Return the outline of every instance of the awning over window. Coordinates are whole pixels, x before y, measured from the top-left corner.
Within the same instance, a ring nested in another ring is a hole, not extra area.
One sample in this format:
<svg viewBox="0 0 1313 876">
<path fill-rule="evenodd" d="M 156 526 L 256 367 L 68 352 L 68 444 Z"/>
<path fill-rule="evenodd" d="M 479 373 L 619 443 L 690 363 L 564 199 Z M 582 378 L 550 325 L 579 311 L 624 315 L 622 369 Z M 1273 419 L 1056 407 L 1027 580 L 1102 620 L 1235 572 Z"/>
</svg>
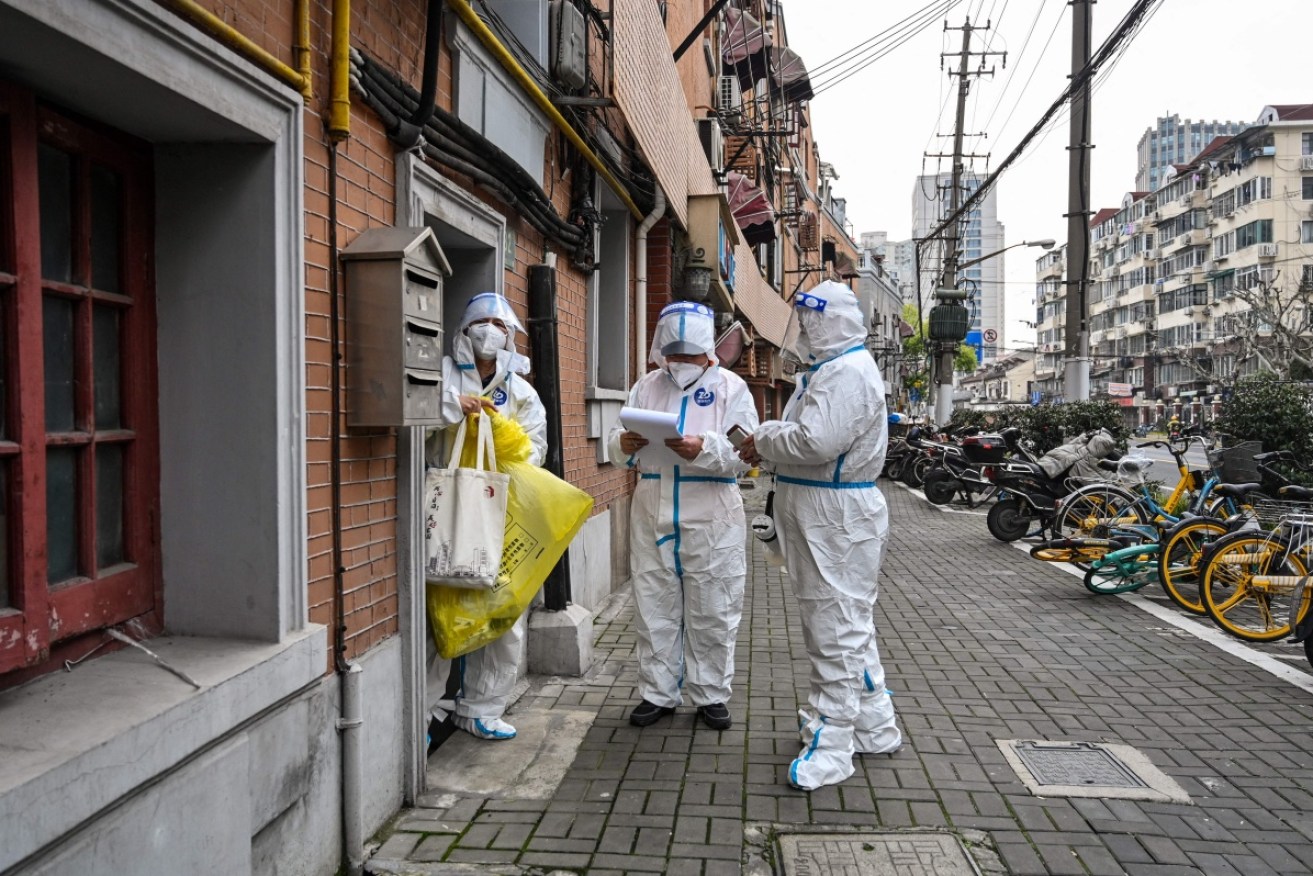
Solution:
<svg viewBox="0 0 1313 876">
<path fill-rule="evenodd" d="M 722 48 L 722 56 L 726 65 L 733 69 L 743 90 L 750 90 L 757 81 L 766 77 L 768 61 L 767 51 L 772 45 L 771 37 L 766 32 L 762 24 L 749 14 L 730 6 L 725 12 L 726 20 L 726 33 Z"/>
<path fill-rule="evenodd" d="M 856 266 L 852 258 L 846 253 L 842 251 L 837 251 L 835 256 L 834 263 L 835 271 L 843 278 L 847 279 L 858 275 Z"/>
<path fill-rule="evenodd" d="M 807 70 L 800 56 L 790 49 L 781 47 L 771 47 L 772 60 L 771 73 L 774 86 L 782 90 L 784 102 L 791 103 L 810 100 L 814 95 Z"/>
<path fill-rule="evenodd" d="M 775 212 L 764 192 L 743 174 L 731 170 L 728 175 L 728 189 L 727 194 L 730 210 L 745 240 L 749 245 L 756 246 L 768 243 L 776 239 Z"/>
</svg>

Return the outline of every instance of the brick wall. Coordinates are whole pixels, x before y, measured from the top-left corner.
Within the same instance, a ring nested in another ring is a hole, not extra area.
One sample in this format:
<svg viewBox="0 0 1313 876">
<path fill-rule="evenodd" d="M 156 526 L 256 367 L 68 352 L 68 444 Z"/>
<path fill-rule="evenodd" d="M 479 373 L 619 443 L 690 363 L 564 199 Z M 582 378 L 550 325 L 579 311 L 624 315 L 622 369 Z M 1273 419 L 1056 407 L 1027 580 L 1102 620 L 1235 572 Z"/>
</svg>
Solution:
<svg viewBox="0 0 1313 876">
<path fill-rule="evenodd" d="M 314 92 L 304 118 L 307 480 L 310 620 L 331 627 L 334 621 L 334 581 L 332 564 L 330 275 L 332 256 L 329 216 L 329 147 L 323 124 L 328 104 L 329 2 L 318 0 L 311 9 Z M 397 439 L 395 429 L 349 430 L 341 423 L 342 552 L 348 656 L 357 656 L 398 631 L 397 576 Z M 597 466 L 595 449 L 586 437 L 585 376 L 586 277 L 562 260 L 557 265 L 566 479 L 595 495 L 597 513 L 630 491 L 630 477 L 625 471 Z M 395 154 L 379 122 L 364 105 L 352 104 L 351 137 L 337 148 L 338 248 L 347 246 L 365 229 L 396 222 Z M 353 0 L 351 45 L 366 51 L 419 88 L 425 4 L 420 0 Z M 201 0 L 209 9 L 284 62 L 292 65 L 292 0 Z M 523 319 L 527 314 L 527 266 L 543 262 L 545 238 L 457 175 L 451 177 L 507 217 L 516 234 L 515 268 L 505 274 L 505 292 Z M 558 164 L 548 159 L 559 152 L 555 134 L 546 149 L 547 186 L 561 215 L 568 215 L 570 186 Z M 444 49 L 440 64 L 438 104 L 452 108 L 451 57 Z M 349 344 L 349 332 L 344 324 L 340 336 Z"/>
</svg>

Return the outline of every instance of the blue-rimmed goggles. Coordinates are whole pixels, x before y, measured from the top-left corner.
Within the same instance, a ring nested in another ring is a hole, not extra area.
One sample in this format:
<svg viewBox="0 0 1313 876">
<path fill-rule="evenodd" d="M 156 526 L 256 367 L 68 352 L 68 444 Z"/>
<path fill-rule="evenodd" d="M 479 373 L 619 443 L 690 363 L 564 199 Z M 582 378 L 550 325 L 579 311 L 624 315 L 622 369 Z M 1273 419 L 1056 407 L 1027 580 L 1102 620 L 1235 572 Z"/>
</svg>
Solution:
<svg viewBox="0 0 1313 876">
<path fill-rule="evenodd" d="M 818 312 L 824 312 L 828 303 L 826 299 L 820 297 L 809 293 L 798 293 L 794 299 L 794 306 L 809 309 Z"/>
</svg>

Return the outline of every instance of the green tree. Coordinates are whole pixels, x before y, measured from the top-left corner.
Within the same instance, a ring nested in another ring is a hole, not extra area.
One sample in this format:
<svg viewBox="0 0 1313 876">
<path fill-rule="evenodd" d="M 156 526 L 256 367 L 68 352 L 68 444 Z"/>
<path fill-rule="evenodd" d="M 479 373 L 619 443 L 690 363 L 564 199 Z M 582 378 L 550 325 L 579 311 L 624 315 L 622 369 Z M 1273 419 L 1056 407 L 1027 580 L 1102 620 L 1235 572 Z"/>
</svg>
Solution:
<svg viewBox="0 0 1313 876">
<path fill-rule="evenodd" d="M 951 422 L 955 425 L 974 426 L 996 432 L 1013 425 L 1021 430 L 1022 437 L 1032 442 L 1039 453 L 1045 453 L 1081 433 L 1101 429 L 1109 430 L 1121 447 L 1125 447 L 1129 434 L 1118 406 L 1110 401 L 1087 401 L 1035 407 L 1016 406 L 997 411 L 983 411 L 960 408 L 954 411 Z"/>
<path fill-rule="evenodd" d="M 1269 371 L 1239 382 L 1225 401 L 1216 425 L 1219 430 L 1239 440 L 1261 442 L 1265 450 L 1289 449 L 1305 458 L 1313 458 L 1313 387 L 1280 379 Z"/>
</svg>

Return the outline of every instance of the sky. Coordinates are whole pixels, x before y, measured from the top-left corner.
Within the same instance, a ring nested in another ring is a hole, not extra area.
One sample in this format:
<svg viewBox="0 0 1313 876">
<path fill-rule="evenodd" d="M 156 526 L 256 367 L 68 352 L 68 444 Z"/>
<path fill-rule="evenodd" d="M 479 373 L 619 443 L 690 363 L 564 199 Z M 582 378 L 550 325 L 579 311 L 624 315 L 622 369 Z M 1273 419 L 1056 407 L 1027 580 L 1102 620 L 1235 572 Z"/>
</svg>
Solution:
<svg viewBox="0 0 1313 876">
<path fill-rule="evenodd" d="M 983 174 L 1002 161 L 1066 86 L 1071 60 L 1071 12 L 1067 0 L 960 0 L 904 44 L 862 67 L 872 48 L 882 53 L 890 44 L 878 42 L 826 68 L 827 63 L 931 4 L 929 0 L 782 0 L 788 43 L 806 62 L 818 93 L 811 105 L 812 125 L 822 158 L 837 170 L 836 194 L 847 199 L 847 213 L 856 233 L 886 230 L 892 240 L 911 237 L 912 189 L 919 174 L 951 170 L 951 161 L 923 158 L 924 152 L 952 152 L 952 130 L 957 82 L 940 69 L 940 52 L 958 52 L 962 32 L 944 30 L 945 23 L 960 28 L 969 15 L 973 26 L 991 21 L 991 30 L 973 34 L 973 47 L 1008 52 L 1006 69 L 998 56 L 987 60 L 995 75 L 975 78 L 967 105 L 966 132 L 988 135 L 966 140 L 966 152 L 992 153 L 992 161 L 977 159 L 973 167 Z M 1310 0 L 1163 0 L 1092 98 L 1092 207 L 1119 206 L 1124 194 L 1134 188 L 1137 141 L 1160 115 L 1179 114 L 1183 119 L 1251 122 L 1265 105 L 1313 103 L 1313 80 L 1308 75 L 1307 26 L 1313 19 Z M 1066 114 L 1003 174 L 996 191 L 1007 244 L 1048 238 L 1066 241 L 1068 122 Z M 1033 320 L 1034 261 L 1042 250 L 1019 247 L 1006 253 L 1007 315 L 1003 341 L 1008 349 L 1034 342 L 1034 334 L 1021 320 Z M 1095 52 L 1135 2 L 1131 0 L 1100 0 L 1093 6 Z"/>
</svg>

